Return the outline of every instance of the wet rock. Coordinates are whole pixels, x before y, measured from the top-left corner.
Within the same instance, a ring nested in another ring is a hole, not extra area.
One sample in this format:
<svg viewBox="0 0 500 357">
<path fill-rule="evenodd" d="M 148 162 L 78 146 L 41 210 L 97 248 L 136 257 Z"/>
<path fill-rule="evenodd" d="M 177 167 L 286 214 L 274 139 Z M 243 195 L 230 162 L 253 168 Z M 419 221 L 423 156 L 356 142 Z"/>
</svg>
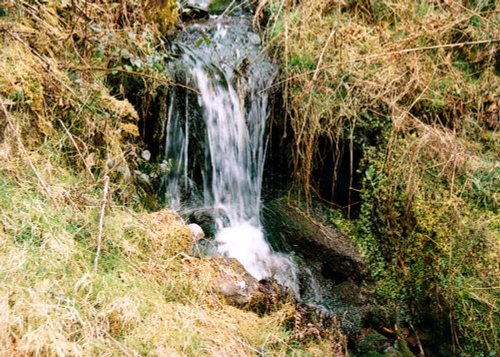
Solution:
<svg viewBox="0 0 500 357">
<path fill-rule="evenodd" d="M 359 283 L 368 278 L 369 274 L 367 267 L 352 241 L 342 233 L 322 224 L 287 199 L 281 199 L 270 202 L 265 208 L 264 213 L 265 224 L 270 232 L 272 243 L 282 250 L 294 251 L 302 255 L 307 261 L 321 265 L 322 274 L 327 278 L 331 279 L 338 283 L 349 280 Z"/>
<path fill-rule="evenodd" d="M 184 8 L 183 6 L 181 13 L 181 17 L 182 21 L 200 20 L 209 18 L 209 15 L 207 9 L 192 7 L 185 6 Z"/>
<path fill-rule="evenodd" d="M 212 260 L 214 262 L 213 266 L 217 272 L 217 277 L 215 280 L 215 289 L 219 294 L 223 296 L 227 303 L 236 306 L 242 306 L 249 304 L 258 290 L 259 282 L 247 272 L 237 260 L 230 258 L 217 258 Z"/>
<path fill-rule="evenodd" d="M 181 1 L 181 4 L 182 8 L 201 9 L 199 10 L 208 11 L 208 6 L 210 2 L 209 0 L 183 0 L 185 1 Z"/>
<path fill-rule="evenodd" d="M 394 347 L 393 348 L 392 346 L 385 349 L 384 352 L 383 356 L 386 357 L 405 357 L 405 355 L 399 351 Z M 412 353 L 411 357 L 413 355 Z"/>
<path fill-rule="evenodd" d="M 215 221 L 215 217 L 227 223 L 227 215 L 221 209 L 209 208 L 211 209 L 198 210 L 189 215 L 188 220 L 190 222 L 195 223 L 201 227 L 207 237 L 214 237 L 217 230 L 217 226 Z"/>
<path fill-rule="evenodd" d="M 250 275 L 236 259 L 230 258 L 212 258 L 212 266 L 215 270 L 214 289 L 217 293 L 221 295 L 228 304 L 256 312 L 260 314 L 264 314 L 274 310 L 283 303 L 292 300 L 290 293 L 286 290 L 274 280 L 263 280 L 259 281 Z"/>
<path fill-rule="evenodd" d="M 377 332 L 371 329 L 364 329 L 361 337 L 357 345 L 357 355 L 364 356 L 383 356 L 383 353 L 387 353 L 387 349 L 392 348 L 390 340 L 384 336 Z"/>
<path fill-rule="evenodd" d="M 353 306 L 364 306 L 366 303 L 366 299 L 360 287 L 351 281 L 346 281 L 334 286 L 332 293 L 333 295 L 345 303 L 349 304 Z"/>
<path fill-rule="evenodd" d="M 188 225 L 188 227 L 192 234 L 193 241 L 196 242 L 200 241 L 201 240 L 205 237 L 205 234 L 203 230 L 198 224 L 192 223 Z"/>
</svg>

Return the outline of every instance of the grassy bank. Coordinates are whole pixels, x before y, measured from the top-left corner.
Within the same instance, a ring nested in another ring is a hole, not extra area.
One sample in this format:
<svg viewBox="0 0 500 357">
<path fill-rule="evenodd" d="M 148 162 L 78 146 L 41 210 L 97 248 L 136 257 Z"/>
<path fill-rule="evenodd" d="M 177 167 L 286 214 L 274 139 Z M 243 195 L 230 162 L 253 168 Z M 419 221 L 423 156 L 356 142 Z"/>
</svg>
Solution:
<svg viewBox="0 0 500 357">
<path fill-rule="evenodd" d="M 324 181 L 315 174 L 331 163 L 334 168 L 327 184 L 336 186 L 342 159 L 350 177 L 349 205 L 339 212 L 332 208 L 332 218 L 356 240 L 371 266 L 380 302 L 407 325 L 420 324 L 438 336 L 439 343 L 450 342 L 451 350 L 440 353 L 485 356 L 499 351 L 498 328 L 500 322 L 498 308 L 499 244 L 498 195 L 500 171 L 498 166 L 499 140 L 499 67 L 498 48 L 500 39 L 498 6 L 494 2 L 422 1 L 269 1 L 262 1 L 255 19 L 267 23 L 267 40 L 285 70 L 280 83 L 284 94 L 285 119 L 282 123 L 283 132 L 290 136 L 291 162 L 295 186 L 307 201 L 319 196 L 336 208 L 335 197 L 322 197 Z M 356 204 L 360 207 L 356 216 L 350 208 Z M 350 199 L 359 193 L 361 203 Z M 342 217 L 348 216 L 356 218 L 347 222 Z"/>
<path fill-rule="evenodd" d="M 173 212 L 148 213 L 146 207 L 156 206 L 152 188 L 158 166 L 141 158 L 149 107 L 162 87 L 163 93 L 171 85 L 164 66 L 168 54 L 162 34 L 172 29 L 177 13 L 173 2 L 97 1 L 4 1 L 0 3 L 0 261 L 0 355 L 61 356 L 117 355 L 182 356 L 218 355 L 222 356 L 273 355 L 330 355 L 346 351 L 341 333 L 320 339 L 298 328 L 301 322 L 294 306 L 286 303 L 263 316 L 227 305 L 214 286 L 218 273 L 218 260 L 191 257 L 191 233 Z M 125 98 L 131 88 L 140 100 L 132 106 Z M 102 237 L 101 249 L 96 263 L 98 238 Z"/>
</svg>

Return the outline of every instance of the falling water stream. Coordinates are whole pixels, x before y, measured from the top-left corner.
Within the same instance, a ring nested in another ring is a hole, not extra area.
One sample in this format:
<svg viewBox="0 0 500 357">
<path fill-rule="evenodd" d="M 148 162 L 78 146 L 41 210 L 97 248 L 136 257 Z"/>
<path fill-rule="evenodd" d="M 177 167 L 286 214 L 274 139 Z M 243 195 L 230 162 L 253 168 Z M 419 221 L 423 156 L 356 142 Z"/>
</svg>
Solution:
<svg viewBox="0 0 500 357">
<path fill-rule="evenodd" d="M 184 209 L 198 209 L 210 212 L 216 225 L 215 243 L 217 254 L 237 259 L 255 279 L 274 278 L 298 293 L 298 287 L 295 276 L 295 263 L 287 256 L 273 251 L 265 238 L 260 218 L 262 181 L 266 144 L 265 137 L 269 91 L 277 72 L 275 67 L 266 55 L 262 53 L 259 36 L 252 32 L 249 19 L 220 17 L 188 25 L 177 42 L 180 57 L 172 64 L 172 71 L 184 85 L 172 94 L 166 130 L 166 159 L 171 165 L 170 173 L 166 178 L 166 196 L 171 207 L 180 211 Z"/>
</svg>

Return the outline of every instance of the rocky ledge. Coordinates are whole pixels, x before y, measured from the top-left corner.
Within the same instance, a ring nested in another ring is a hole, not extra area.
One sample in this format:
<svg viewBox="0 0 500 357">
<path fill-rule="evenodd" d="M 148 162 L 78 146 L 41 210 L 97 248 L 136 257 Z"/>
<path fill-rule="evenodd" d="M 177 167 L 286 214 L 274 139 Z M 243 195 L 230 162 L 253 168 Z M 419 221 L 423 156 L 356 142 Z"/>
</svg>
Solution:
<svg viewBox="0 0 500 357">
<path fill-rule="evenodd" d="M 338 283 L 351 280 L 359 284 L 370 277 L 368 269 L 352 240 L 341 232 L 318 222 L 314 217 L 297 206 L 293 201 L 284 198 L 273 201 L 266 205 L 264 212 L 265 225 L 273 244 L 281 250 L 298 253 L 311 264 L 317 266 L 324 276 Z"/>
</svg>

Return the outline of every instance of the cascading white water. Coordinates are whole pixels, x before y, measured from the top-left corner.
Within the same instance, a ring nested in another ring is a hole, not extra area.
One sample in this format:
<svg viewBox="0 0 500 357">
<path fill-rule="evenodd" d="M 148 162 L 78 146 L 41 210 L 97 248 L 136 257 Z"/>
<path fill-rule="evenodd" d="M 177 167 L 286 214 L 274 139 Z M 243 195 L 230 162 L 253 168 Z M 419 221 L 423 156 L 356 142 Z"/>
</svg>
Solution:
<svg viewBox="0 0 500 357">
<path fill-rule="evenodd" d="M 198 50 L 189 50 L 186 45 L 181 60 L 187 84 L 197 95 L 187 94 L 179 106 L 179 98 L 173 96 L 169 111 L 166 133 L 166 158 L 172 162 L 172 168 L 167 184 L 167 193 L 171 207 L 179 209 L 182 203 L 180 195 L 195 188 L 193 175 L 190 171 L 190 149 L 194 146 L 203 147 L 204 164 L 202 172 L 203 202 L 194 203 L 197 207 L 212 211 L 217 230 L 215 238 L 218 253 L 238 260 L 252 276 L 258 279 L 274 277 L 280 282 L 297 292 L 294 263 L 287 256 L 273 252 L 265 238 L 260 220 L 261 192 L 265 152 L 265 132 L 268 102 L 268 93 L 264 89 L 270 87 L 274 78 L 275 71 L 269 60 L 262 62 L 257 36 L 250 32 L 238 37 L 227 25 L 217 24 L 211 35 L 210 44 Z M 239 47 L 225 56 L 217 42 L 225 39 Z M 193 129 L 195 117 L 192 107 L 197 107 L 199 113 L 196 119 L 202 122 Z M 254 65 L 244 69 L 250 55 Z M 190 137 L 204 138 L 195 143 Z M 197 130 L 197 136 L 193 135 L 192 130 Z M 246 49 L 245 58 L 241 53 Z"/>
</svg>

